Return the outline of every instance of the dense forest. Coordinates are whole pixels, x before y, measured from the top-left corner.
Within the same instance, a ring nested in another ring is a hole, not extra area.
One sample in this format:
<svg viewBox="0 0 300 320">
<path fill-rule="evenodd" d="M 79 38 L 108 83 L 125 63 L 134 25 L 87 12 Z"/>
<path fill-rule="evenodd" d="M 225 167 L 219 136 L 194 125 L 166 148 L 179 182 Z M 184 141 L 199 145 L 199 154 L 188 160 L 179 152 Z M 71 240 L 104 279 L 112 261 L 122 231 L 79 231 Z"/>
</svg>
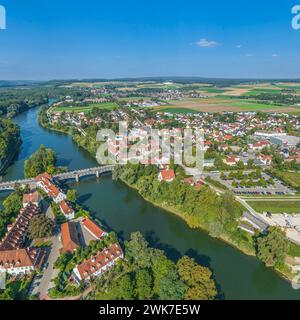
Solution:
<svg viewBox="0 0 300 320">
<path fill-rule="evenodd" d="M 40 90 L 34 89 L 10 89 L 4 88 L 6 89 L 1 89 L 0 100 L 0 114 L 1 116 L 5 115 L 9 118 L 11 118 L 22 112 L 23 112 L 33 107 L 47 103 L 48 99 L 47 95 L 43 94 Z"/>
<path fill-rule="evenodd" d="M 53 86 L 43 86 L 27 86 L 11 88 L 9 87 L 0 88 L 0 116 L 5 116 L 11 118 L 17 115 L 22 112 L 26 111 L 31 108 L 47 104 L 49 99 L 62 99 L 66 96 L 76 97 L 76 99 L 83 99 L 87 93 L 84 91 L 81 92 L 77 89 L 69 88 Z"/>
<path fill-rule="evenodd" d="M 6 160 L 9 156 L 15 154 L 16 148 L 20 145 L 21 141 L 20 135 L 20 131 L 18 126 L 10 121 L 5 119 L 0 119 L 0 167 L 2 170 L 2 167 Z"/>
</svg>

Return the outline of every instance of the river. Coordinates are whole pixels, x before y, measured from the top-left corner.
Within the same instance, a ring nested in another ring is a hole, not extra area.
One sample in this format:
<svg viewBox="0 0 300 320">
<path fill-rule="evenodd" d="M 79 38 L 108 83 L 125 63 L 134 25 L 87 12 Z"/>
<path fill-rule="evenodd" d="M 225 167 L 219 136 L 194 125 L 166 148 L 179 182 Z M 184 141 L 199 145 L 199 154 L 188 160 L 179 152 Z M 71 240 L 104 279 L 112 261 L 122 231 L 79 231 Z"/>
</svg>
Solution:
<svg viewBox="0 0 300 320">
<path fill-rule="evenodd" d="M 79 202 L 90 210 L 106 225 L 117 232 L 119 236 L 126 239 L 133 231 L 141 231 L 149 242 L 154 246 L 165 250 L 169 257 L 175 260 L 186 253 L 211 268 L 223 298 L 228 299 L 300 299 L 300 291 L 293 290 L 290 284 L 282 279 L 272 270 L 267 268 L 255 257 L 249 257 L 219 240 L 213 239 L 200 230 L 192 230 L 179 218 L 144 201 L 136 192 L 120 182 L 112 181 L 110 176 L 105 176 L 98 180 L 93 178 L 85 179 L 78 184 L 72 184 L 72 187 L 77 189 Z M 68 166 L 70 170 L 89 167 L 97 165 L 96 161 L 86 152 L 76 146 L 68 135 L 52 132 L 41 127 L 38 123 L 38 109 L 36 108 L 18 116 L 14 120 L 21 128 L 21 133 L 23 141 L 23 147 L 14 163 L 8 169 L 3 180 L 11 180 L 23 177 L 23 169 L 24 161 L 42 144 L 56 151 L 59 165 Z M 4 201 L 5 193 L 0 194 L 0 200 Z"/>
</svg>

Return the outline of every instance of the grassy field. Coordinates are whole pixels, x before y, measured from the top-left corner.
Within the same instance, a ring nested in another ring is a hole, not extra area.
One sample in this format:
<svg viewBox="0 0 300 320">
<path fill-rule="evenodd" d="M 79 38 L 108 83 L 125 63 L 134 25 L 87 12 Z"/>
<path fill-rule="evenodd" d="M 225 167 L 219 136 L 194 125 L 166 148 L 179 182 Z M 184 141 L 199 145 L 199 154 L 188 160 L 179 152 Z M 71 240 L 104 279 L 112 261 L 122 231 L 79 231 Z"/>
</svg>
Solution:
<svg viewBox="0 0 300 320">
<path fill-rule="evenodd" d="M 289 185 L 294 188 L 300 188 L 300 172 L 290 172 L 274 171 L 273 173 L 283 181 Z"/>
<path fill-rule="evenodd" d="M 118 101 L 129 102 L 137 102 L 141 100 L 143 101 L 144 100 L 151 100 L 151 98 L 150 97 L 142 96 L 143 97 L 136 96 L 132 96 L 134 97 L 119 98 Z"/>
<path fill-rule="evenodd" d="M 167 107 L 169 106 L 165 107 L 158 110 L 162 112 L 177 113 L 187 114 L 190 113 L 197 113 L 199 112 L 193 109 L 185 108 L 176 108 L 175 106 L 175 108 L 171 106 L 169 107 Z"/>
<path fill-rule="evenodd" d="M 263 213 L 261 212 L 267 211 L 273 213 L 284 213 L 282 212 L 289 213 L 300 213 L 300 201 L 293 201 L 248 201 L 248 204 L 254 209 L 258 212 Z"/>
<path fill-rule="evenodd" d="M 247 101 L 237 98 L 233 99 L 228 96 L 217 95 L 217 96 L 206 98 L 192 98 L 173 101 L 169 101 L 169 106 L 161 106 L 156 108 L 156 110 L 167 109 L 185 109 L 194 110 L 200 112 L 222 112 L 231 111 L 235 112 L 248 111 L 287 112 L 297 112 L 297 108 L 290 107 L 286 106 L 280 106 L 272 104 L 265 104 L 254 101 L 256 100 Z"/>
<path fill-rule="evenodd" d="M 53 108 L 52 112 L 73 112 L 78 113 L 82 112 L 87 113 L 91 111 L 92 111 L 93 108 L 105 109 L 112 110 L 118 107 L 119 106 L 115 103 L 111 103 L 109 102 L 107 103 L 96 103 L 85 106 L 64 107 L 60 107 L 60 106 Z"/>
</svg>

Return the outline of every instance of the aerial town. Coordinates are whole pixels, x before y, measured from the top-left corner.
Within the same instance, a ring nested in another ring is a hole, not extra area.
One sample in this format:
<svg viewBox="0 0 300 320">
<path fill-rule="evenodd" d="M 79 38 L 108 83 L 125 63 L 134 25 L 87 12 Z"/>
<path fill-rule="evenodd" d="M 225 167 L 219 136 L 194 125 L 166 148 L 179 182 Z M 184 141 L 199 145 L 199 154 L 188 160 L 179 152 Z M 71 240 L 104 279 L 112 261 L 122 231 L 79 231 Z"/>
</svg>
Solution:
<svg viewBox="0 0 300 320">
<path fill-rule="evenodd" d="M 82 152 L 91 159 L 80 166 L 58 161 L 60 157 L 53 150 L 37 142 L 32 154 L 20 163 L 25 177 L 18 173 L 0 182 L 0 190 L 10 193 L 3 198 L 0 252 L 0 274 L 9 287 L 2 293 L 6 298 L 47 300 L 64 299 L 126 299 L 138 290 L 138 270 L 133 281 L 130 271 L 138 267 L 131 256 L 132 252 L 148 252 L 139 247 L 145 240 L 135 233 L 123 238 L 118 216 L 127 207 L 121 198 L 122 208 L 114 208 L 118 201 L 103 205 L 112 195 L 102 198 L 106 191 L 96 192 L 102 186 L 109 189 L 119 183 L 130 187 L 149 203 L 180 216 L 186 223 L 186 228 L 204 229 L 211 238 L 223 240 L 248 255 L 255 256 L 268 268 L 275 270 L 290 282 L 300 269 L 299 171 L 300 167 L 300 117 L 296 114 L 298 99 L 291 105 L 291 97 L 298 98 L 296 83 L 290 86 L 279 83 L 248 83 L 236 85 L 178 83 L 174 81 L 127 82 L 63 82 L 52 86 L 52 97 L 37 102 L 41 107 L 28 109 L 35 112 L 37 129 L 44 135 L 51 132 L 64 141 L 59 152 L 63 153 L 70 148 Z M 202 131 L 201 146 L 204 167 L 200 170 L 187 162 L 175 163 L 175 136 L 182 142 L 186 128 L 192 131 L 192 144 L 198 142 L 197 130 Z M 98 152 L 104 141 L 97 140 L 100 129 L 110 129 L 114 134 L 106 139 L 108 153 L 114 156 L 115 163 L 99 163 Z M 188 298 L 189 283 L 185 283 L 185 294 L 157 292 L 149 281 L 149 299 L 168 297 L 176 299 Z M 170 159 L 164 158 L 162 141 L 152 139 L 151 132 L 170 135 Z M 119 280 L 130 276 L 132 288 L 125 294 L 126 283 Z M 83 201 L 91 191 L 97 207 Z M 277 241 L 275 246 L 266 252 L 268 237 Z M 87 183 L 93 188 L 77 196 Z M 126 140 L 125 153 L 127 162 L 122 162 L 124 155 L 121 144 Z M 179 262 L 174 268 L 181 282 Z M 212 296 L 207 293 L 206 299 L 215 299 L 218 294 L 216 290 Z M 16 145 L 20 144 L 17 131 L 13 131 Z M 147 277 L 159 277 L 152 268 Z M 107 218 L 115 214 L 116 218 L 107 224 Z M 131 155 L 130 150 L 137 145 L 137 152 Z M 126 131 L 122 132 L 120 125 L 126 123 Z M 140 226 L 135 226 L 130 232 L 139 231 Z M 127 221 L 134 223 L 128 211 Z M 10 159 L 3 158 L 3 167 Z M 41 90 L 33 88 L 32 95 Z M 136 144 L 145 135 L 147 139 Z M 132 298 L 139 299 L 138 294 Z M 237 103 L 244 107 L 236 107 Z"/>
</svg>

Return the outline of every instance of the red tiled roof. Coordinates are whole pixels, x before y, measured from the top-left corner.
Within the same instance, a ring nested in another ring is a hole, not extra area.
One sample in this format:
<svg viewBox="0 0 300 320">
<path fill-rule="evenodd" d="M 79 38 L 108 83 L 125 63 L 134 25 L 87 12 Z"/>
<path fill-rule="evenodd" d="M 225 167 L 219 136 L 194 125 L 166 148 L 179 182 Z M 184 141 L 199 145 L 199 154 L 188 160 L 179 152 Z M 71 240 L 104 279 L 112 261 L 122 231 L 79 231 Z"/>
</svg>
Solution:
<svg viewBox="0 0 300 320">
<path fill-rule="evenodd" d="M 39 195 L 37 191 L 35 191 L 33 192 L 24 194 L 23 197 L 23 203 L 28 203 L 32 202 L 33 203 L 37 203 L 39 200 Z"/>
<path fill-rule="evenodd" d="M 88 218 L 84 219 L 82 221 L 83 226 L 91 233 L 99 239 L 100 238 L 102 237 L 107 233 L 104 231 L 96 224 L 91 220 Z"/>
<path fill-rule="evenodd" d="M 233 156 L 229 156 L 226 158 L 226 162 L 231 163 L 236 163 L 238 159 L 236 158 L 238 157 Z"/>
<path fill-rule="evenodd" d="M 70 215 L 74 211 L 65 200 L 64 200 L 60 202 L 60 207 L 64 215 Z"/>
<path fill-rule="evenodd" d="M 35 204 L 31 204 L 25 207 L 27 208 L 22 208 L 14 224 L 9 226 L 9 231 L 5 236 L 0 244 L 0 251 L 19 249 L 22 247 L 24 241 L 25 235 L 29 226 L 30 221 L 34 215 L 41 213 L 39 209 Z"/>
<path fill-rule="evenodd" d="M 47 180 L 51 181 L 53 178 L 50 174 L 46 173 L 44 173 L 39 175 L 34 179 L 38 181 L 43 181 Z"/>
<path fill-rule="evenodd" d="M 169 169 L 165 169 L 160 171 L 161 175 L 161 176 L 164 181 L 169 181 L 175 179 L 175 174 L 174 170 L 171 169 L 167 170 Z"/>
<path fill-rule="evenodd" d="M 260 159 L 265 160 L 272 160 L 272 157 L 267 155 L 261 154 L 259 156 Z"/>
<path fill-rule="evenodd" d="M 108 248 L 99 253 L 95 256 L 91 257 L 90 259 L 85 261 L 81 264 L 77 266 L 77 269 L 81 277 L 81 279 L 85 279 L 89 278 L 89 277 L 112 261 L 123 257 L 123 253 L 121 248 L 119 244 L 113 244 Z"/>
<path fill-rule="evenodd" d="M 0 268 L 8 269 L 12 267 L 39 267 L 38 264 L 38 258 L 42 251 L 41 249 L 25 248 L 27 249 L 18 249 L 14 250 L 0 251 Z"/>
<path fill-rule="evenodd" d="M 63 252 L 67 252 L 71 253 L 79 247 L 78 231 L 77 230 L 76 223 L 68 222 L 61 225 L 61 237 L 63 246 L 62 251 Z"/>
</svg>

